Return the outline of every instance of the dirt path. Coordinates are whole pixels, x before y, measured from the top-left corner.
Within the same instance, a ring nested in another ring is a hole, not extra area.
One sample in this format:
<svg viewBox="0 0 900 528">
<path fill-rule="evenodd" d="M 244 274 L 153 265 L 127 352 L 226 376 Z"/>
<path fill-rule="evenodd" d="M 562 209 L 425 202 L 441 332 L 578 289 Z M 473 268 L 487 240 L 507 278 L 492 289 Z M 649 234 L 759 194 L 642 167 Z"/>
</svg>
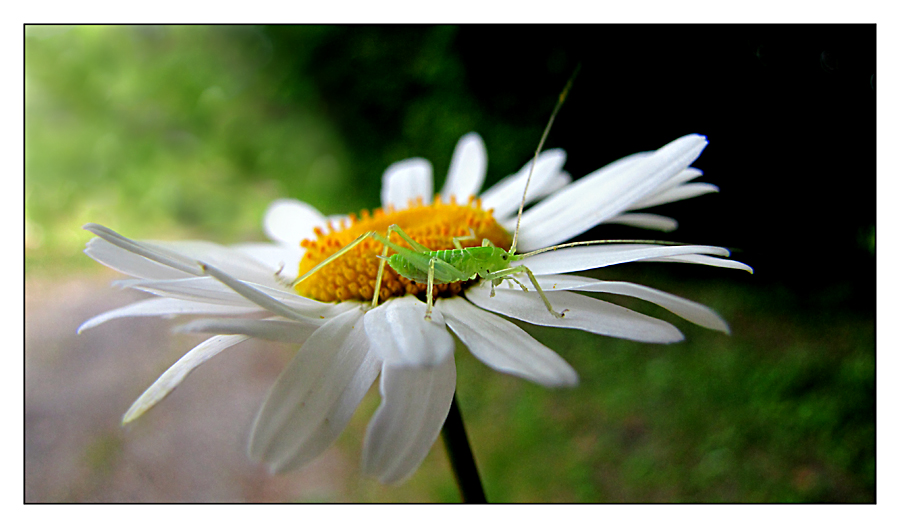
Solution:
<svg viewBox="0 0 900 528">
<path fill-rule="evenodd" d="M 293 348 L 254 340 L 228 350 L 193 372 L 167 399 L 127 429 L 118 424 L 127 407 L 164 370 L 204 337 L 171 334 L 172 322 L 157 318 L 129 318 L 112 321 L 78 335 L 74 332 L 82 322 L 99 313 L 146 297 L 137 293 L 108 287 L 116 275 L 59 281 L 26 279 L 25 388 L 25 502 L 244 502 L 345 501 L 356 464 L 334 447 L 305 470 L 284 476 L 269 476 L 264 468 L 251 462 L 246 455 L 246 442 L 254 414 Z"/>
</svg>

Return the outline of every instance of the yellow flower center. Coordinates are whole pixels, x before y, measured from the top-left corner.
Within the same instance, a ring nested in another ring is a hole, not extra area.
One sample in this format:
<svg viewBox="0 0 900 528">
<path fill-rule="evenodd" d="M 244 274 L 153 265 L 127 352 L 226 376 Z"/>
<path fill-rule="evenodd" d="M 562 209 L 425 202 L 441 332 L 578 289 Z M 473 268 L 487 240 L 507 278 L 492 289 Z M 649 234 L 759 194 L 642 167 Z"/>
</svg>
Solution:
<svg viewBox="0 0 900 528">
<path fill-rule="evenodd" d="M 482 210 L 480 199 L 470 198 L 467 205 L 458 205 L 453 198 L 449 204 L 442 203 L 437 195 L 433 204 L 423 205 L 421 198 L 409 203 L 410 207 L 401 211 L 376 209 L 372 214 L 365 210 L 358 216 L 351 214 L 348 222 L 342 220 L 338 229 L 329 223 L 328 233 L 319 228 L 315 228 L 316 240 L 306 239 L 300 243 L 306 250 L 299 266 L 299 277 L 367 231 L 375 231 L 385 234 L 390 225 L 396 224 L 415 241 L 433 250 L 454 249 L 453 238 L 468 236 L 473 231 L 476 239 L 460 241 L 463 246 L 482 246 L 482 239 L 488 239 L 496 246 L 508 249 L 511 243 L 511 236 L 493 219 L 492 210 Z M 300 295 L 325 302 L 352 300 L 371 301 L 373 294 L 383 244 L 369 238 L 294 287 Z M 389 265 L 385 265 L 379 296 L 380 300 L 411 294 L 424 296 L 427 285 L 408 280 L 395 272 Z M 433 295 L 438 296 L 457 295 L 466 284 L 458 283 L 435 285 Z M 394 234 L 390 240 L 404 247 L 410 247 L 398 236 Z"/>
</svg>

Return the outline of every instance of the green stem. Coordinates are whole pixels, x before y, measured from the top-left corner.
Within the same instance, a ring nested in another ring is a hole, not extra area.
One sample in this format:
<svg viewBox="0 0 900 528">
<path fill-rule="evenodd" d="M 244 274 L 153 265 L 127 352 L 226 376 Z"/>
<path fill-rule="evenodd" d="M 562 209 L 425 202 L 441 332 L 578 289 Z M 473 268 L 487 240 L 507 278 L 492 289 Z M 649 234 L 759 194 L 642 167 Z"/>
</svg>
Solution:
<svg viewBox="0 0 900 528">
<path fill-rule="evenodd" d="M 457 403 L 456 395 L 454 394 L 449 412 L 442 429 L 442 435 L 460 492 L 464 503 L 487 503 L 481 482 Z"/>
</svg>

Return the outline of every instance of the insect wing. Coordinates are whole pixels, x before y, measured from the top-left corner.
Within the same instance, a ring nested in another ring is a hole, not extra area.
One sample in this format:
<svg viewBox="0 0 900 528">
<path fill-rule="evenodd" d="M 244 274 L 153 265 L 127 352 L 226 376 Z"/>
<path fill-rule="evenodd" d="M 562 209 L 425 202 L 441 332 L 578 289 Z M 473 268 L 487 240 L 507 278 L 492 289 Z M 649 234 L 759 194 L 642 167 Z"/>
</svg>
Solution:
<svg viewBox="0 0 900 528">
<path fill-rule="evenodd" d="M 453 265 L 441 260 L 435 260 L 434 282 L 438 284 L 443 283 L 449 283 L 463 281 L 473 279 L 478 274 L 474 273 L 468 273 L 453 266 Z"/>
<path fill-rule="evenodd" d="M 409 260 L 398 254 L 394 254 L 387 258 L 387 264 L 401 276 L 413 281 L 421 283 L 427 283 L 427 267 L 425 271 L 421 271 Z"/>
</svg>

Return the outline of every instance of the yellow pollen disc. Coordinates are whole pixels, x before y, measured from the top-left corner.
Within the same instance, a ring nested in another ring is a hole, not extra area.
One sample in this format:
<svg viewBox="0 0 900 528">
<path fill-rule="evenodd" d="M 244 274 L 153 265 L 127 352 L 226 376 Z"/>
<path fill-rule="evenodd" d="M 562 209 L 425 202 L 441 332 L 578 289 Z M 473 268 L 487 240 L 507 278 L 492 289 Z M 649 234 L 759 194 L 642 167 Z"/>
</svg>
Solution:
<svg viewBox="0 0 900 528">
<path fill-rule="evenodd" d="M 420 198 L 401 211 L 376 209 L 372 214 L 365 210 L 357 217 L 351 214 L 349 221 L 342 221 L 338 229 L 329 223 L 328 232 L 316 227 L 316 240 L 307 239 L 300 243 L 306 250 L 299 266 L 299 277 L 367 231 L 376 231 L 385 236 L 388 226 L 396 224 L 415 241 L 433 250 L 454 249 L 452 238 L 468 236 L 472 230 L 476 239 L 459 241 L 464 247 L 481 246 L 483 239 L 488 239 L 496 246 L 508 249 L 511 243 L 511 236 L 493 219 L 492 210 L 482 210 L 480 199 L 470 198 L 467 205 L 458 205 L 453 198 L 449 204 L 442 203 L 437 195 L 433 204 L 424 206 Z M 383 244 L 369 238 L 321 269 L 295 287 L 299 295 L 325 302 L 352 300 L 371 301 L 373 294 Z M 409 293 L 423 296 L 427 286 L 401 277 L 386 263 L 379 296 L 379 301 Z M 438 296 L 457 295 L 462 289 L 465 283 L 435 284 L 433 295 Z M 410 247 L 395 233 L 390 240 L 404 247 Z"/>
</svg>

